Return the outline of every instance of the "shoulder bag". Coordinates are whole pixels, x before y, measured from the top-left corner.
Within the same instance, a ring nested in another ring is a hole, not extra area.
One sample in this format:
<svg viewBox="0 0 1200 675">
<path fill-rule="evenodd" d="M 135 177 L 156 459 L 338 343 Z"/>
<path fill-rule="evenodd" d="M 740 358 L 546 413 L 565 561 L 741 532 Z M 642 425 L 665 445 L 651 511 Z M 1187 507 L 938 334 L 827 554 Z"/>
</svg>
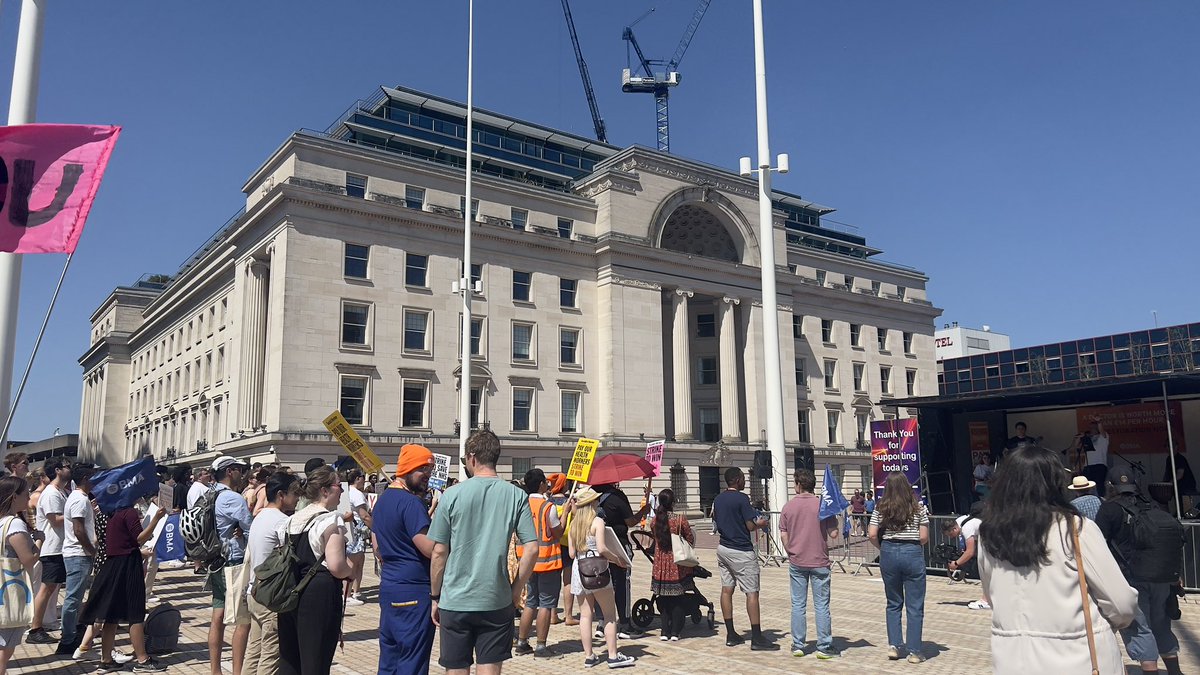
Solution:
<svg viewBox="0 0 1200 675">
<path fill-rule="evenodd" d="M 1098 675 L 1099 671 L 1095 640 L 1095 635 L 1090 612 L 1090 606 L 1084 562 L 1079 532 L 1073 516 L 1068 518 L 1070 530 L 1073 541 L 1076 562 L 1078 571 L 1087 639 L 1091 662 L 1091 675 Z"/>
<path fill-rule="evenodd" d="M 699 565 L 699 560 L 694 548 L 689 542 L 673 529 L 670 532 L 672 551 L 675 564 L 679 566 L 690 567 L 694 567 Z"/>
<path fill-rule="evenodd" d="M 0 627 L 5 629 L 30 626 L 33 616 L 33 598 L 31 577 L 19 558 L 5 555 L 0 561 L 0 575 L 3 579 L 0 583 Z M 0 538 L 0 546 L 7 550 L 7 542 L 11 526 L 15 516 L 9 516 L 5 523 Z"/>
</svg>

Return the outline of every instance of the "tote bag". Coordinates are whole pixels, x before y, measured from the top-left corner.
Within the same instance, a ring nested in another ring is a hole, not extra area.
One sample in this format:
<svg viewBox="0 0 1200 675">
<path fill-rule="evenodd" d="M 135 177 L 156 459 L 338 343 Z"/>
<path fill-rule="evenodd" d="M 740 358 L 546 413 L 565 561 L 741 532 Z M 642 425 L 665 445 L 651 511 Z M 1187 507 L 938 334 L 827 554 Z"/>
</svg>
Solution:
<svg viewBox="0 0 1200 675">
<path fill-rule="evenodd" d="M 671 531 L 671 543 L 673 556 L 675 564 L 686 567 L 694 567 L 699 565 L 699 560 L 693 546 L 685 539 L 676 532 Z"/>
<path fill-rule="evenodd" d="M 19 558 L 5 555 L 0 560 L 0 584 L 2 605 L 0 605 L 0 628 L 13 628 L 30 626 L 33 616 L 33 604 L 32 581 Z M 11 525 L 15 516 L 11 516 L 5 521 L 0 538 L 0 543 L 6 555 L 8 549 L 7 542 Z"/>
</svg>

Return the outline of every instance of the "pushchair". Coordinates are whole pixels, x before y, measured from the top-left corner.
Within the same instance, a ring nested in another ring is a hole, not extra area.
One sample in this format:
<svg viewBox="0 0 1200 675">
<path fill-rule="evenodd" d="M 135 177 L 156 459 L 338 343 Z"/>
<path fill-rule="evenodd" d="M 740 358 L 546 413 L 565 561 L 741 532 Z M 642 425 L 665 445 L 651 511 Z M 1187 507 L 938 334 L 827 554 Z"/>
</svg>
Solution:
<svg viewBox="0 0 1200 675">
<path fill-rule="evenodd" d="M 695 578 L 708 579 L 713 574 L 702 566 L 695 566 L 691 576 L 684 581 L 685 614 L 690 615 L 693 624 L 699 624 L 702 618 L 707 618 L 709 629 L 716 628 L 714 605 L 699 590 L 695 584 Z M 632 607 L 630 619 L 639 629 L 644 629 L 651 624 L 658 610 L 657 594 L 637 600 Z M 644 530 L 629 531 L 629 538 L 635 550 L 641 551 L 653 565 L 654 548 L 654 539 L 651 532 Z"/>
</svg>

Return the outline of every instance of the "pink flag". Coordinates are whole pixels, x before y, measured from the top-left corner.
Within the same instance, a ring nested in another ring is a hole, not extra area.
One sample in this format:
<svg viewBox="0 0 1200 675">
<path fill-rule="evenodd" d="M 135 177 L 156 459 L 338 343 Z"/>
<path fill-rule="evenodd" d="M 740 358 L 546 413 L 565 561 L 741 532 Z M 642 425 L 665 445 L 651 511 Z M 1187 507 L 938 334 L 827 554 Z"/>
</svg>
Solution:
<svg viewBox="0 0 1200 675">
<path fill-rule="evenodd" d="M 33 124 L 0 128 L 0 251 L 18 253 L 37 253 L 74 252 L 114 145 L 120 132 L 120 127 L 110 126 Z"/>
</svg>

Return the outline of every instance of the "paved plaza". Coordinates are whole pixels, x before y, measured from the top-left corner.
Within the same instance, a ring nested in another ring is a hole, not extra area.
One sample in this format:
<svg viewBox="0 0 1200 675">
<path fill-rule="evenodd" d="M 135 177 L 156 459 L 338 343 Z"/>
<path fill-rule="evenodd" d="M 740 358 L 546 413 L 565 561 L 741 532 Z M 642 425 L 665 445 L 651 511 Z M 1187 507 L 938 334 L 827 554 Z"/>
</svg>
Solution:
<svg viewBox="0 0 1200 675">
<path fill-rule="evenodd" d="M 621 650 L 640 659 L 633 672 L 693 674 L 787 673 L 978 673 L 990 671 L 990 612 L 968 610 L 967 603 L 979 597 L 979 585 L 951 584 L 943 577 L 929 577 L 924 634 L 927 662 L 919 665 L 887 661 L 883 588 L 877 570 L 851 575 L 856 565 L 847 565 L 845 574 L 834 569 L 832 606 L 835 646 L 844 653 L 837 660 L 819 661 L 811 655 L 800 658 L 790 656 L 790 594 L 787 567 L 767 567 L 762 578 L 763 630 L 781 645 L 781 652 L 751 652 L 748 647 L 726 648 L 722 632 L 688 622 L 683 641 L 672 643 L 659 642 L 657 620 L 644 640 L 622 641 Z M 201 580 L 186 570 L 160 573 L 156 595 L 184 612 L 179 652 L 162 657 L 171 672 L 208 674 L 206 645 L 210 597 L 201 590 Z M 368 604 L 349 610 L 345 620 L 345 650 L 337 654 L 332 672 L 348 675 L 376 673 L 378 610 L 374 601 L 378 578 L 368 569 Z M 505 664 L 505 673 L 553 673 L 600 672 L 605 668 L 584 670 L 578 628 L 556 625 L 551 629 L 550 644 L 565 655 L 560 659 L 535 659 L 531 656 L 516 657 Z M 54 659 L 52 647 L 25 645 L 18 647 L 11 672 L 19 674 L 46 673 L 76 674 L 94 671 L 95 661 L 74 662 Z M 1182 668 L 1187 673 L 1200 673 L 1200 604 L 1191 595 L 1175 631 L 1181 642 Z M 698 582 L 701 590 L 716 606 L 719 623 L 719 584 L 713 549 L 700 549 L 701 563 L 715 572 L 713 578 Z M 642 557 L 635 563 L 634 598 L 648 597 L 648 563 Z M 741 594 L 735 598 L 737 628 L 749 632 Z M 809 648 L 816 635 L 809 609 Z M 227 646 L 225 654 L 224 672 L 232 672 Z M 711 538 L 700 527 L 698 537 Z M 1130 664 L 1129 673 L 1140 670 Z"/>
</svg>

